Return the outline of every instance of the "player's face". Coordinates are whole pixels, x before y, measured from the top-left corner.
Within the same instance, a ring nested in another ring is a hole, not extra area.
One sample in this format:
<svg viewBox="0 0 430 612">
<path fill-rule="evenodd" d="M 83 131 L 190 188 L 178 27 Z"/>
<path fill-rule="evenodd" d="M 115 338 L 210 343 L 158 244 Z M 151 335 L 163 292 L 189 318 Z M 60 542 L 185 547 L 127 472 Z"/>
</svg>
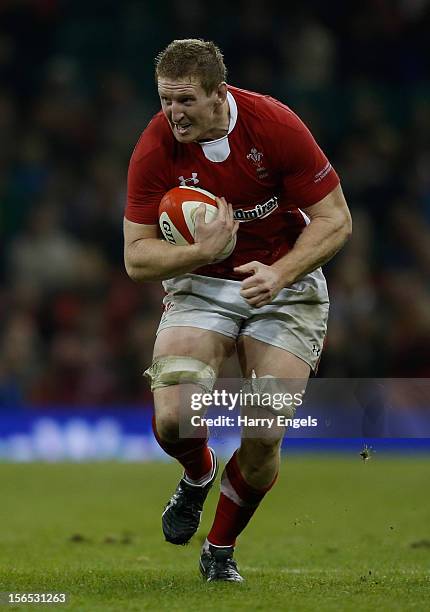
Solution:
<svg viewBox="0 0 430 612">
<path fill-rule="evenodd" d="M 215 139 L 224 136 L 228 130 L 228 106 L 226 102 L 227 88 L 225 83 L 221 84 L 218 89 L 208 95 L 202 87 L 199 81 L 192 77 L 179 80 L 172 80 L 165 78 L 158 78 L 158 89 L 162 110 L 168 120 L 175 137 L 181 143 Z"/>
</svg>

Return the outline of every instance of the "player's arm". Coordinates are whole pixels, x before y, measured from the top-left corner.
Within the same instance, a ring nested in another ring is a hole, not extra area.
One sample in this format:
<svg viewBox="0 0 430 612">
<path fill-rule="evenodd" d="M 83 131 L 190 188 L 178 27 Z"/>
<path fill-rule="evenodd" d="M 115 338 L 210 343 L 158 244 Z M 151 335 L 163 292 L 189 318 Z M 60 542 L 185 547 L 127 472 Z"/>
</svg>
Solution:
<svg viewBox="0 0 430 612">
<path fill-rule="evenodd" d="M 222 251 L 237 231 L 238 223 L 234 222 L 232 206 L 227 204 L 224 198 L 217 198 L 216 202 L 219 210 L 217 217 L 209 223 L 205 223 L 205 205 L 200 206 L 196 213 L 196 244 L 181 246 L 173 245 L 158 238 L 158 226 L 136 223 L 124 218 L 124 257 L 126 270 L 131 279 L 137 282 L 163 280 L 186 273 L 213 262 Z"/>
<path fill-rule="evenodd" d="M 271 266 L 279 272 L 284 286 L 288 286 L 327 262 L 339 251 L 350 237 L 352 230 L 352 222 L 349 210 L 340 185 L 338 185 L 333 191 L 317 203 L 306 208 L 305 211 L 311 222 L 304 229 L 298 238 L 292 250 Z"/>
<path fill-rule="evenodd" d="M 260 307 L 270 303 L 281 289 L 291 285 L 312 271 L 329 261 L 342 247 L 351 235 L 352 227 L 351 215 L 339 184 L 334 190 L 318 202 L 306 208 L 306 213 L 311 221 L 303 230 L 291 251 L 270 266 L 254 261 L 234 269 L 242 274 L 251 274 L 242 283 L 241 294 L 250 305 Z"/>
</svg>

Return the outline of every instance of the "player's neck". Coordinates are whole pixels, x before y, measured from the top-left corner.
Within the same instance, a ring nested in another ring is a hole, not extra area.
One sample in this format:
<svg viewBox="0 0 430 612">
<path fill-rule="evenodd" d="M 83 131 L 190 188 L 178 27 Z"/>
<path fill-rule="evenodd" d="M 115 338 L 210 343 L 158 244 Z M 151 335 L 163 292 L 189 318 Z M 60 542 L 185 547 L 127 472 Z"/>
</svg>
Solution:
<svg viewBox="0 0 430 612">
<path fill-rule="evenodd" d="M 229 104 L 227 98 L 220 108 L 218 113 L 214 116 L 215 124 L 213 128 L 207 132 L 203 138 L 198 140 L 198 142 L 206 142 L 216 140 L 225 136 L 228 134 L 229 127 L 230 121 L 230 109 Z"/>
</svg>

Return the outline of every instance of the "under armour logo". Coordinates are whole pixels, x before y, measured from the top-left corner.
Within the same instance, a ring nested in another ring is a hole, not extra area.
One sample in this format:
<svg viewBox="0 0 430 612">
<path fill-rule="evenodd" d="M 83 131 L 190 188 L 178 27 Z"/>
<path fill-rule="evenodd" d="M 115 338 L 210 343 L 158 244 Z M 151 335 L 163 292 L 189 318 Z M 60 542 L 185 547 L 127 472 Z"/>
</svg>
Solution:
<svg viewBox="0 0 430 612">
<path fill-rule="evenodd" d="M 319 356 L 321 349 L 316 346 L 318 345 L 314 344 L 313 345 L 312 352 L 318 356 Z"/>
<path fill-rule="evenodd" d="M 186 186 L 187 183 L 191 183 L 195 185 L 199 184 L 199 180 L 197 177 L 198 172 L 192 172 L 192 176 L 190 178 L 186 178 L 183 176 L 177 177 L 180 182 L 181 186 Z"/>
</svg>

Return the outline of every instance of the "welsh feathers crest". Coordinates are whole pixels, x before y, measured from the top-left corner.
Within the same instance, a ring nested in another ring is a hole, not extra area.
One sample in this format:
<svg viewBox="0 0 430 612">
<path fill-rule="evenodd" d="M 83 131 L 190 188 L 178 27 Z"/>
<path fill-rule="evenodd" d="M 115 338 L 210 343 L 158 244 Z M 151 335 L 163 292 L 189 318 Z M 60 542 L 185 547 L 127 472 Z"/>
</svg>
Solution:
<svg viewBox="0 0 430 612">
<path fill-rule="evenodd" d="M 263 157 L 263 153 L 259 152 L 255 147 L 253 147 L 248 155 L 247 154 L 247 159 L 258 165 L 260 165 L 261 161 Z"/>
</svg>

